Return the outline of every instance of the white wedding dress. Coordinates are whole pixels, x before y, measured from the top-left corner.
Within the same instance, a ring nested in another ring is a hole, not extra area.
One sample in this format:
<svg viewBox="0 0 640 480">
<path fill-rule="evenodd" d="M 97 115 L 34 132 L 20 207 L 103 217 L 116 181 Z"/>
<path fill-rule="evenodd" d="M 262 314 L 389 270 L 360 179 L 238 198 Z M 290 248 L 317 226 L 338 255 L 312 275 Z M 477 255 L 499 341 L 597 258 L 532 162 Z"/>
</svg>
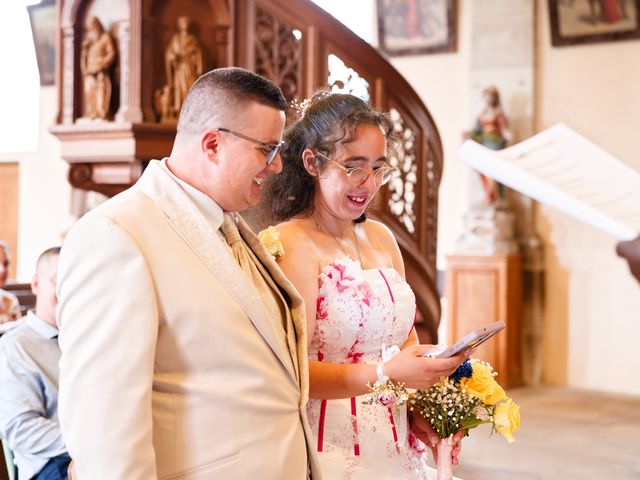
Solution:
<svg viewBox="0 0 640 480">
<path fill-rule="evenodd" d="M 315 329 L 309 351 L 309 358 L 323 362 L 346 364 L 361 363 L 376 364 L 381 358 L 381 346 L 404 345 L 413 327 L 416 312 L 415 297 L 410 287 L 394 268 L 362 269 L 359 263 L 346 257 L 338 259 L 323 269 L 320 275 Z M 426 465 L 425 446 L 409 432 L 405 409 L 387 409 L 377 403 L 363 404 L 364 397 L 354 397 L 346 399 L 328 400 L 311 399 L 306 409 L 313 433 L 313 446 L 317 451 L 324 480 L 436 479 L 436 472 Z"/>
</svg>

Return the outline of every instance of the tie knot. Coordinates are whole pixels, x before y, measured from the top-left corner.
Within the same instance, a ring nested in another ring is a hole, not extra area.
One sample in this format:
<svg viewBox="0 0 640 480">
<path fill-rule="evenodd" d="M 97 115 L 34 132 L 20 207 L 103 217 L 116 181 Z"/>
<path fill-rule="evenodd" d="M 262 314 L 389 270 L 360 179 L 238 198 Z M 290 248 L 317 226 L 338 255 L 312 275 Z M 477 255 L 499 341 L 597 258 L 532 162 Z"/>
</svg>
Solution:
<svg viewBox="0 0 640 480">
<path fill-rule="evenodd" d="M 232 245 L 237 242 L 241 240 L 241 238 L 238 230 L 232 213 L 225 213 L 223 217 L 222 231 L 229 245 Z"/>
</svg>

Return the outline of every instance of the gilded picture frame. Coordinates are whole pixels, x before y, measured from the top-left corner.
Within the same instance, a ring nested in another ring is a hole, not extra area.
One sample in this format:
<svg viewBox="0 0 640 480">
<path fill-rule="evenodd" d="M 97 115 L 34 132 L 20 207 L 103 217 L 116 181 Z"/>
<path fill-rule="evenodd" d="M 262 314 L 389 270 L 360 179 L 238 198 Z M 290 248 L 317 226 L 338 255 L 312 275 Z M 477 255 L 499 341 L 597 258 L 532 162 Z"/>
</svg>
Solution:
<svg viewBox="0 0 640 480">
<path fill-rule="evenodd" d="M 56 21 L 56 6 L 54 0 L 43 0 L 38 4 L 27 6 L 29 15 L 40 79 L 40 84 L 44 86 L 55 84 L 55 75 L 56 53 L 55 43 Z"/>
<path fill-rule="evenodd" d="M 636 39 L 640 39 L 640 0 L 548 0 L 550 19 L 552 46 L 567 46 L 603 42 Z"/>
</svg>

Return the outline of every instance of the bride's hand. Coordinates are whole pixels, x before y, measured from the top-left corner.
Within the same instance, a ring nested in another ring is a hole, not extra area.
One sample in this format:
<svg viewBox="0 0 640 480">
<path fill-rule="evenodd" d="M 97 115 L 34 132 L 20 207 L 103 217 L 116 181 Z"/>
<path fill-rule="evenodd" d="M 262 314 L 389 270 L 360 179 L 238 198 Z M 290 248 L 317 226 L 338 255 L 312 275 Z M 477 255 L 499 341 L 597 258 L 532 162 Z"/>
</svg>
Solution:
<svg viewBox="0 0 640 480">
<path fill-rule="evenodd" d="M 465 361 L 468 356 L 465 352 L 449 358 L 427 358 L 422 356 L 432 350 L 433 346 L 425 345 L 414 345 L 403 349 L 389 361 L 384 364 L 384 374 L 389 377 L 391 381 L 403 383 L 406 388 L 427 389 L 444 377 L 448 376 L 455 371 L 456 368 Z"/>
<path fill-rule="evenodd" d="M 437 450 L 437 446 L 440 438 L 427 420 L 415 411 L 409 412 L 409 421 L 411 430 L 414 435 L 426 445 L 429 447 L 432 452 L 434 459 L 438 459 Z M 465 430 L 461 428 L 453 437 L 454 446 L 452 450 L 452 465 L 459 465 L 459 456 L 461 448 L 461 441 L 466 434 Z"/>
</svg>

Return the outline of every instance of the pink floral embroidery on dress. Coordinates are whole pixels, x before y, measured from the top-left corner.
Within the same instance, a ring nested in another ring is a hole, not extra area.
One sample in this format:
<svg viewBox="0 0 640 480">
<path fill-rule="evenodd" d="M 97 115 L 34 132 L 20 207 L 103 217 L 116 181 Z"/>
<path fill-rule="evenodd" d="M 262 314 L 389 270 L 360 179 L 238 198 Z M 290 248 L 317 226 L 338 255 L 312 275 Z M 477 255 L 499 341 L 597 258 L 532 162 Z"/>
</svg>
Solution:
<svg viewBox="0 0 640 480">
<path fill-rule="evenodd" d="M 322 320 L 326 319 L 327 315 L 326 309 L 324 306 L 324 296 L 320 295 L 317 297 L 316 304 L 316 320 Z"/>
</svg>

